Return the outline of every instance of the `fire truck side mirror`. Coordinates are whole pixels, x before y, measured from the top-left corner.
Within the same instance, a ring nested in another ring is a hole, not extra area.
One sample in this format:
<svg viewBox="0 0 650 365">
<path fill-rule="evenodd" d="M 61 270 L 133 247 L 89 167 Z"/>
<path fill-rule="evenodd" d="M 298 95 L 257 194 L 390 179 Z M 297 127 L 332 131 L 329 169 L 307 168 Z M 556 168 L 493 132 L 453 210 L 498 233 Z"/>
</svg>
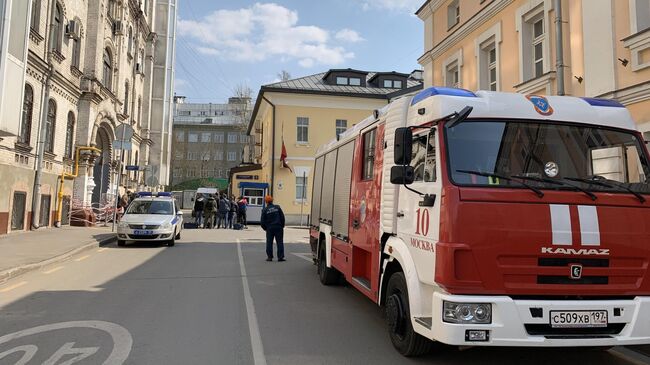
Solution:
<svg viewBox="0 0 650 365">
<path fill-rule="evenodd" d="M 407 185 L 414 183 L 414 168 L 409 165 L 402 165 L 400 166 L 393 166 L 391 169 L 391 174 L 390 178 L 392 184 Z"/>
<path fill-rule="evenodd" d="M 409 165 L 411 161 L 412 157 L 412 142 L 413 138 L 411 129 L 406 127 L 405 127 L 395 129 L 394 150 L 394 163 L 397 165 Z"/>
</svg>

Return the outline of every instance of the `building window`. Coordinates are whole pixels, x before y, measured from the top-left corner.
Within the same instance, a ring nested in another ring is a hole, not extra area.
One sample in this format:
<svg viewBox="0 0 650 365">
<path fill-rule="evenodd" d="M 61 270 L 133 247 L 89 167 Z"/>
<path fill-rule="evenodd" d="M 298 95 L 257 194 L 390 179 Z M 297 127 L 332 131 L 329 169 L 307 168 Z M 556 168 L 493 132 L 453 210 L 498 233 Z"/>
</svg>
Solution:
<svg viewBox="0 0 650 365">
<path fill-rule="evenodd" d="M 127 49 L 128 55 L 132 55 L 133 41 L 133 31 L 131 26 L 129 26 L 127 33 L 128 41 L 128 45 Z"/>
<path fill-rule="evenodd" d="M 124 104 L 123 113 L 124 115 L 128 115 L 128 111 L 129 95 L 129 85 L 128 81 L 126 82 L 125 83 L 125 89 Z"/>
<path fill-rule="evenodd" d="M 187 169 L 187 177 L 190 178 L 194 178 L 196 175 L 196 170 L 194 169 Z"/>
<path fill-rule="evenodd" d="M 455 0 L 450 3 L 447 8 L 448 27 L 446 28 L 450 29 L 460 22 L 460 11 L 459 0 Z"/>
<path fill-rule="evenodd" d="M 185 136 L 185 135 L 184 131 L 180 131 L 176 132 L 176 141 L 179 142 L 184 142 Z"/>
<path fill-rule="evenodd" d="M 228 143 L 237 143 L 238 135 L 234 133 L 228 133 Z"/>
<path fill-rule="evenodd" d="M 178 151 L 176 152 L 175 153 L 175 160 L 181 160 L 183 157 L 183 153 L 179 151 Z"/>
<path fill-rule="evenodd" d="M 48 109 L 45 128 L 45 139 L 44 137 L 45 145 L 45 151 L 50 152 L 48 153 L 53 153 L 55 132 L 56 118 L 56 104 L 54 100 L 50 99 L 48 103 Z"/>
<path fill-rule="evenodd" d="M 223 144 L 224 142 L 224 133 L 222 132 L 217 132 L 219 133 L 215 133 L 214 137 L 214 141 L 215 143 L 219 143 Z"/>
<path fill-rule="evenodd" d="M 336 77 L 336 84 L 339 85 L 361 86 L 361 79 L 357 77 Z"/>
<path fill-rule="evenodd" d="M 139 121 L 141 121 L 142 115 L 142 101 L 141 97 L 138 97 L 137 107 L 136 122 Z"/>
<path fill-rule="evenodd" d="M 373 179 L 374 165 L 375 148 L 376 140 L 376 128 L 370 131 L 365 133 L 363 137 L 363 163 L 362 180 L 369 180 Z"/>
<path fill-rule="evenodd" d="M 107 16 L 108 18 L 111 22 L 112 23 L 115 18 L 116 10 L 116 4 L 115 0 L 108 0 L 107 12 Z"/>
<path fill-rule="evenodd" d="M 228 161 L 236 161 L 237 157 L 237 152 L 231 152 L 233 151 L 229 152 L 228 153 L 227 157 Z"/>
<path fill-rule="evenodd" d="M 214 154 L 214 160 L 221 161 L 223 160 L 223 151 L 221 150 L 216 150 Z"/>
<path fill-rule="evenodd" d="M 51 37 L 50 39 L 51 49 L 59 52 L 61 51 L 62 35 L 63 25 L 62 27 L 63 19 L 63 15 L 61 5 L 57 2 L 55 9 L 53 24 L 53 27 L 51 31 Z"/>
<path fill-rule="evenodd" d="M 541 76 L 543 73 L 544 49 L 543 41 L 545 36 L 543 19 L 540 16 L 539 19 L 535 20 L 532 24 L 533 35 L 532 39 L 533 65 L 534 74 L 533 75 L 534 78 Z"/>
<path fill-rule="evenodd" d="M 448 87 L 453 87 L 457 88 L 460 87 L 460 73 L 459 66 L 457 62 L 454 62 L 446 66 L 446 81 L 445 85 Z"/>
<path fill-rule="evenodd" d="M 210 152 L 208 151 L 204 151 L 202 152 L 201 153 L 201 161 L 209 161 L 210 159 Z"/>
<path fill-rule="evenodd" d="M 173 170 L 173 176 L 174 178 L 178 178 L 182 177 L 182 172 L 183 174 L 182 168 L 175 167 Z"/>
<path fill-rule="evenodd" d="M 199 139 L 199 134 L 197 133 L 189 133 L 188 136 L 188 142 L 191 143 L 197 143 Z"/>
<path fill-rule="evenodd" d="M 65 151 L 64 156 L 68 158 L 73 158 L 74 142 L 74 136 L 75 118 L 74 114 L 71 110 L 68 114 L 68 118 L 67 123 L 66 132 Z"/>
<path fill-rule="evenodd" d="M 481 47 L 479 55 L 480 79 L 480 88 L 492 91 L 498 91 L 497 62 L 497 51 L 495 42 L 493 40 L 485 44 Z"/>
<path fill-rule="evenodd" d="M 198 158 L 198 153 L 196 152 L 188 151 L 187 154 L 187 160 L 192 161 L 197 160 Z"/>
<path fill-rule="evenodd" d="M 307 176 L 300 175 L 302 176 L 296 176 L 296 194 L 295 199 L 298 201 L 302 201 L 306 200 L 307 192 L 306 194 L 308 177 L 307 179 Z"/>
<path fill-rule="evenodd" d="M 383 87 L 386 88 L 402 88 L 402 81 L 398 80 L 384 80 L 383 83 Z"/>
<path fill-rule="evenodd" d="M 337 119 L 336 122 L 336 137 L 338 141 L 338 139 L 341 133 L 345 132 L 347 129 L 347 120 Z"/>
<path fill-rule="evenodd" d="M 248 135 L 242 134 L 240 136 L 240 143 L 244 144 L 249 142 L 249 140 L 250 140 Z"/>
<path fill-rule="evenodd" d="M 201 142 L 205 143 L 209 143 L 211 139 L 211 135 L 213 135 L 209 132 L 204 132 L 202 133 L 201 134 Z"/>
<path fill-rule="evenodd" d="M 104 49 L 103 62 L 103 77 L 102 81 L 104 85 L 107 89 L 112 90 L 112 59 L 111 54 L 108 48 Z"/>
<path fill-rule="evenodd" d="M 80 69 L 80 53 L 81 47 L 80 42 L 80 38 L 81 37 L 77 36 L 76 37 L 72 39 L 72 66 L 78 69 Z"/>
<path fill-rule="evenodd" d="M 630 0 L 631 19 L 632 30 L 631 28 L 632 35 L 643 31 L 650 27 L 650 1 L 646 0 Z"/>
<path fill-rule="evenodd" d="M 41 0 L 32 0 L 32 10 L 30 22 L 31 29 L 35 30 L 38 34 L 39 29 L 41 4 Z"/>
<path fill-rule="evenodd" d="M 33 104 L 33 90 L 30 85 L 26 84 L 24 91 L 24 98 L 22 112 L 22 118 L 21 122 L 20 129 L 17 141 L 21 143 L 28 144 L 30 143 L 31 128 L 32 124 Z"/>
<path fill-rule="evenodd" d="M 178 115 L 181 116 L 190 116 L 191 114 L 191 112 L 190 111 L 186 111 L 180 110 L 182 111 L 178 111 Z"/>
<path fill-rule="evenodd" d="M 297 142 L 300 143 L 308 143 L 309 118 L 303 117 L 298 117 L 297 120 Z"/>
</svg>

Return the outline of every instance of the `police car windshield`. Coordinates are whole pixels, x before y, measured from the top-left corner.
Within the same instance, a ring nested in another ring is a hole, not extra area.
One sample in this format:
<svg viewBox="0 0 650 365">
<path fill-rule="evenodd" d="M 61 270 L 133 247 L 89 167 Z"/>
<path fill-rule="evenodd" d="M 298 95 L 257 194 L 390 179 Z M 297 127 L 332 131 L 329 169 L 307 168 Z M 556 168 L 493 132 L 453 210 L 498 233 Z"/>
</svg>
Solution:
<svg viewBox="0 0 650 365">
<path fill-rule="evenodd" d="M 173 207 L 171 201 L 157 200 L 134 200 L 129 206 L 127 210 L 127 214 L 150 214 L 169 215 L 173 214 Z"/>
<path fill-rule="evenodd" d="M 602 176 L 643 194 L 650 194 L 648 183 L 650 176 L 650 168 L 644 152 L 644 147 L 634 133 L 586 126 L 557 124 L 546 122 L 524 121 L 488 121 L 468 120 L 451 128 L 445 128 L 445 135 L 449 158 L 448 162 L 453 182 L 459 185 L 480 185 L 498 187 L 516 185 L 511 181 L 461 172 L 465 170 L 477 171 L 511 177 L 531 177 L 527 182 L 539 188 L 552 189 L 571 189 L 571 183 L 592 191 L 620 192 L 624 190 L 611 184 L 589 184 L 588 179 L 594 176 Z M 563 184 L 553 184 L 548 179 L 553 179 Z"/>
</svg>

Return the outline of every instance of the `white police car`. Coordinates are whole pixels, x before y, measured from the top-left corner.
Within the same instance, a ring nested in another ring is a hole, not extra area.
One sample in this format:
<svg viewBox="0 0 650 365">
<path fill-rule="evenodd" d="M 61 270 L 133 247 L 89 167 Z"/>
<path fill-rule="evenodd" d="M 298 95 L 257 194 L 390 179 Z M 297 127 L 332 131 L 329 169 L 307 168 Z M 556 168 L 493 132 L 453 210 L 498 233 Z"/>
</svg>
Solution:
<svg viewBox="0 0 650 365">
<path fill-rule="evenodd" d="M 155 241 L 162 242 L 169 246 L 174 246 L 176 239 L 180 239 L 183 226 L 183 214 L 177 206 L 175 201 L 171 193 L 159 193 L 155 196 L 150 193 L 137 193 L 138 197 L 133 200 L 126 209 L 125 213 L 118 224 L 117 232 L 118 238 L 118 246 L 124 246 L 127 241 Z"/>
</svg>

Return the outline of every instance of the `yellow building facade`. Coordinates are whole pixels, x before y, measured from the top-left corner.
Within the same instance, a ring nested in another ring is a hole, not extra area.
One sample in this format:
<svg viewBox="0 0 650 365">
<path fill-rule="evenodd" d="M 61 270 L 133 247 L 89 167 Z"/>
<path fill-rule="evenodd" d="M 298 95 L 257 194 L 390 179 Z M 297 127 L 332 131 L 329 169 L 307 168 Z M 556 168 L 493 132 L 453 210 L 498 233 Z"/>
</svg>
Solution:
<svg viewBox="0 0 650 365">
<path fill-rule="evenodd" d="M 282 206 L 288 224 L 307 224 L 311 203 L 314 157 L 319 147 L 335 139 L 337 135 L 372 114 L 374 110 L 384 107 L 391 98 L 421 89 L 421 82 L 407 74 L 393 73 L 372 73 L 355 70 L 336 70 L 278 83 L 262 86 L 249 124 L 249 134 L 255 138 L 254 162 L 261 165 L 260 182 L 268 183 L 269 193 L 273 195 L 276 203 Z M 283 141 L 286 151 L 286 168 L 281 161 Z"/>
<path fill-rule="evenodd" d="M 424 23 L 424 53 L 418 60 L 424 71 L 424 86 L 453 86 L 473 90 L 493 90 L 545 95 L 558 94 L 616 99 L 629 108 L 640 129 L 648 136 L 650 131 L 650 0 L 430 0 L 425 2 L 416 13 Z"/>
</svg>

